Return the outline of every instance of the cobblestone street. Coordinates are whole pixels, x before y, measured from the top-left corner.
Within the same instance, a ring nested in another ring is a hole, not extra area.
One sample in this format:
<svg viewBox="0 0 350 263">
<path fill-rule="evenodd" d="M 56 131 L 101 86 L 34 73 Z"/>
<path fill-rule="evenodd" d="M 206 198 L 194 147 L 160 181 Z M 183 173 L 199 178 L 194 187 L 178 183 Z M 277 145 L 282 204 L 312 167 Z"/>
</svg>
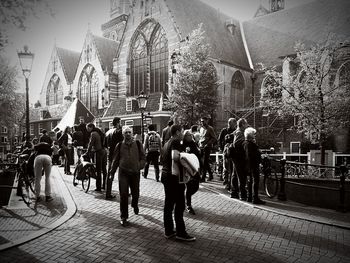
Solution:
<svg viewBox="0 0 350 263">
<path fill-rule="evenodd" d="M 350 230 L 295 218 L 256 208 L 243 202 L 228 198 L 212 191 L 202 185 L 193 198 L 193 206 L 197 215 L 190 215 L 185 212 L 185 219 L 188 232 L 196 237 L 196 241 L 191 243 L 179 242 L 174 239 L 164 239 L 162 223 L 163 189 L 162 184 L 155 181 L 152 173 L 148 179 L 141 178 L 140 214 L 135 216 L 129 207 L 130 226 L 122 227 L 119 223 L 119 200 L 108 201 L 104 199 L 104 195 L 93 191 L 83 192 L 81 187 L 72 187 L 72 176 L 63 175 L 64 180 L 73 196 L 77 206 L 77 213 L 68 221 L 54 230 L 36 239 L 19 246 L 5 250 L 0 253 L 1 262 L 350 262 Z M 59 179 L 62 172 L 61 168 L 54 168 L 53 176 Z M 117 187 L 117 182 L 114 182 L 114 191 Z M 91 187 L 94 189 L 94 180 Z"/>
</svg>

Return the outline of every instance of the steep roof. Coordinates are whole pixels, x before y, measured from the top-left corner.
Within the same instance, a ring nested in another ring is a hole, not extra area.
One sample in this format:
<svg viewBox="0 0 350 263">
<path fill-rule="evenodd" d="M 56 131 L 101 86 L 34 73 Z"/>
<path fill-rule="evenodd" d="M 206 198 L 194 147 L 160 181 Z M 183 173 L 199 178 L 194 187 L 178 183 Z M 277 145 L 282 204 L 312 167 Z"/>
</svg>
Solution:
<svg viewBox="0 0 350 263">
<path fill-rule="evenodd" d="M 110 105 L 105 112 L 105 113 L 103 117 L 109 118 L 108 117 L 120 116 L 134 114 L 140 111 L 138 106 L 137 99 L 133 100 L 132 107 L 132 111 L 126 111 L 126 102 L 127 98 L 125 97 L 121 97 L 112 100 Z M 151 93 L 148 99 L 147 106 L 145 111 L 150 112 L 154 112 L 159 110 L 160 108 L 160 103 L 162 102 L 161 97 L 162 97 L 161 93 Z"/>
<path fill-rule="evenodd" d="M 281 62 L 279 57 L 286 56 L 294 53 L 294 46 L 297 41 L 301 41 L 308 45 L 325 41 L 330 33 L 335 34 L 340 42 L 349 36 L 350 1 L 346 0 L 318 0 L 292 8 L 276 12 L 247 21 L 243 23 L 244 30 L 249 51 L 252 58 L 253 64 L 261 62 L 267 66 L 271 66 Z"/>
<path fill-rule="evenodd" d="M 68 83 L 72 83 L 74 79 L 76 71 L 78 66 L 80 55 L 80 53 L 75 51 L 70 50 L 57 47 L 57 53 L 62 65 L 65 76 Z"/>
<path fill-rule="evenodd" d="M 181 34 L 181 37 L 184 38 L 188 35 L 201 23 L 203 23 L 203 28 L 206 33 L 206 37 L 212 48 L 211 56 L 214 58 L 225 61 L 238 66 L 248 69 L 250 68 L 247 56 L 244 50 L 245 50 L 240 29 L 240 25 L 239 21 L 228 16 L 220 12 L 214 8 L 198 0 L 167 0 L 165 2 L 170 11 L 176 26 Z M 235 24 L 235 30 L 233 36 L 226 26 L 227 22 Z"/>
<path fill-rule="evenodd" d="M 107 67 L 109 72 L 110 70 L 111 72 L 113 65 L 113 60 L 115 57 L 117 53 L 120 43 L 116 41 L 102 37 L 94 35 L 92 35 L 94 43 L 95 43 L 98 54 L 102 68 L 106 69 Z"/>
<path fill-rule="evenodd" d="M 41 108 L 43 107 L 37 108 L 30 108 L 30 121 L 33 122 L 40 121 L 41 119 L 41 113 L 43 110 L 47 111 L 46 116 L 45 114 L 44 119 L 58 119 L 62 118 L 71 104 L 69 103 L 65 103 L 61 104 L 58 104 Z"/>
</svg>

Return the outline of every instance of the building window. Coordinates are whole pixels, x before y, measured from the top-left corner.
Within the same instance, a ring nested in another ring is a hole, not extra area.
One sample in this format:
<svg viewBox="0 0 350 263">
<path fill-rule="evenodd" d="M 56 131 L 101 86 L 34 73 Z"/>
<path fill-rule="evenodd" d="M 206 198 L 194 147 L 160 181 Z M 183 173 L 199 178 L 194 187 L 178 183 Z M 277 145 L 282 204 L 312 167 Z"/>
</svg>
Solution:
<svg viewBox="0 0 350 263">
<path fill-rule="evenodd" d="M 134 120 L 125 120 L 125 126 L 133 126 L 134 124 Z"/>
<path fill-rule="evenodd" d="M 293 153 L 298 153 L 299 155 L 300 151 L 300 142 L 290 142 L 290 152 Z"/>
<path fill-rule="evenodd" d="M 2 126 L 1 129 L 1 133 L 7 133 L 8 131 L 7 127 L 6 126 Z"/>
<path fill-rule="evenodd" d="M 30 135 L 34 135 L 34 126 L 32 123 L 30 126 Z"/>
<path fill-rule="evenodd" d="M 232 77 L 231 84 L 231 98 L 230 100 L 233 105 L 234 109 L 241 108 L 239 107 L 244 107 L 244 103 L 245 103 L 244 99 L 245 95 L 245 83 L 244 78 L 241 72 L 240 71 L 236 71 L 233 75 Z"/>
<path fill-rule="evenodd" d="M 168 42 L 165 31 L 160 25 L 153 20 L 149 20 L 137 29 L 132 39 L 130 58 L 130 96 L 137 96 L 142 91 L 151 93 L 160 92 L 168 92 L 167 84 L 168 80 L 168 65 L 169 61 Z"/>
<path fill-rule="evenodd" d="M 39 132 L 40 134 L 43 128 L 43 123 L 39 123 L 39 128 L 38 126 Z"/>
<path fill-rule="evenodd" d="M 132 99 L 127 99 L 126 102 L 126 110 L 127 112 L 131 112 L 132 110 Z"/>
<path fill-rule="evenodd" d="M 47 89 L 46 98 L 46 105 L 50 106 L 51 105 L 59 104 L 63 103 L 63 88 L 61 84 L 60 79 L 58 76 L 59 75 L 54 74 L 51 78 L 48 85 Z"/>
<path fill-rule="evenodd" d="M 7 143 L 8 141 L 8 137 L 6 136 L 2 136 L 1 139 L 1 143 Z"/>
<path fill-rule="evenodd" d="M 98 113 L 99 98 L 98 94 L 99 86 L 99 80 L 97 72 L 93 66 L 89 64 L 82 70 L 82 72 L 80 76 L 78 88 L 78 97 L 83 103 L 92 113 L 92 114 L 97 115 Z"/>
</svg>

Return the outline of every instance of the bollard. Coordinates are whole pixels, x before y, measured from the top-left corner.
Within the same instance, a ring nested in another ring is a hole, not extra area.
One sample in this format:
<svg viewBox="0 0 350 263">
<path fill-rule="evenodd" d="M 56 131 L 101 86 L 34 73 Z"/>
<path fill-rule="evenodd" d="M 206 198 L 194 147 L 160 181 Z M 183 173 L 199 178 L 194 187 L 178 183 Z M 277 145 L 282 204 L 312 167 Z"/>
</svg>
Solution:
<svg viewBox="0 0 350 263">
<path fill-rule="evenodd" d="M 280 162 L 281 177 L 280 178 L 280 184 L 278 196 L 278 199 L 282 201 L 286 201 L 285 185 L 285 171 L 286 159 L 281 159 Z"/>
<path fill-rule="evenodd" d="M 340 168 L 341 173 L 340 178 L 340 184 L 339 189 L 340 197 L 340 201 L 339 205 L 338 210 L 342 212 L 346 212 L 345 203 L 345 179 L 347 171 L 347 167 L 345 165 L 341 165 Z"/>
</svg>

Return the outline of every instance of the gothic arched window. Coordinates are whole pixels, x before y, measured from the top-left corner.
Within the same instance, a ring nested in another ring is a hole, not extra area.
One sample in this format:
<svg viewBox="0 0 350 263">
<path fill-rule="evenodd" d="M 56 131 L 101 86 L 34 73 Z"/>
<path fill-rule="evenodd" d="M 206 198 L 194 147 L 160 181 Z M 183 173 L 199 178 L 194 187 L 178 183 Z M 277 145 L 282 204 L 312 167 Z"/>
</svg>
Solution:
<svg viewBox="0 0 350 263">
<path fill-rule="evenodd" d="M 63 88 L 60 82 L 60 79 L 56 74 L 52 76 L 50 80 L 47 88 L 46 99 L 46 105 L 49 106 L 63 103 Z"/>
<path fill-rule="evenodd" d="M 345 63 L 341 65 L 339 69 L 337 74 L 338 80 L 338 84 L 341 89 L 344 88 L 347 90 L 349 90 L 350 80 L 350 61 L 346 61 Z"/>
<path fill-rule="evenodd" d="M 141 26 L 134 35 L 132 41 L 130 53 L 130 90 L 129 94 L 132 96 L 137 96 L 142 90 L 148 93 L 163 92 L 167 93 L 168 69 L 168 41 L 164 30 L 159 24 L 152 20 L 150 20 Z"/>
<path fill-rule="evenodd" d="M 94 115 L 97 114 L 98 110 L 98 95 L 99 81 L 98 77 L 97 72 L 92 65 L 88 64 L 83 70 L 81 73 L 79 81 L 78 92 L 78 97 L 82 102 Z"/>
<path fill-rule="evenodd" d="M 244 78 L 241 72 L 240 71 L 236 71 L 233 75 L 232 77 L 231 84 L 231 100 L 230 100 L 234 107 L 234 108 L 243 107 L 244 105 L 245 87 L 245 83 Z"/>
</svg>

